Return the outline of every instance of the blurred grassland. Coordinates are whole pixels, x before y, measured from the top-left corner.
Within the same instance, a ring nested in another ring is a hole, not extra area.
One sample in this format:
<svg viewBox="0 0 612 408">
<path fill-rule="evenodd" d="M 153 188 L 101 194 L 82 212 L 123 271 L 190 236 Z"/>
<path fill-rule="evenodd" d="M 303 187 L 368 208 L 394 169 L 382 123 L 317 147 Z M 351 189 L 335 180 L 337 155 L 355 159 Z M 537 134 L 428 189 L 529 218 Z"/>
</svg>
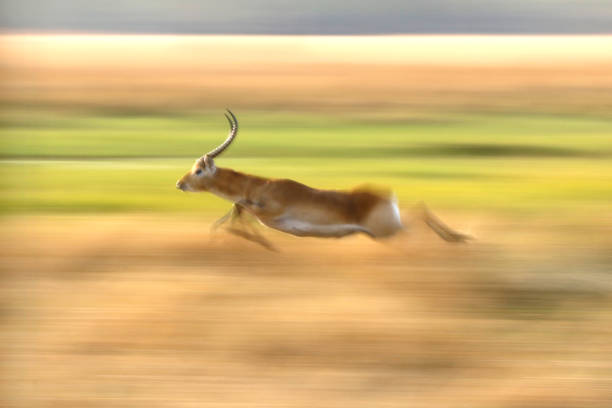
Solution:
<svg viewBox="0 0 612 408">
<path fill-rule="evenodd" d="M 185 195 L 174 190 L 175 181 L 191 167 L 192 161 L 222 141 L 228 129 L 221 110 L 228 105 L 239 117 L 241 132 L 236 142 L 216 164 L 268 177 L 292 178 L 316 187 L 345 189 L 368 182 L 393 188 L 404 207 L 423 199 L 439 208 L 485 211 L 597 214 L 608 211 L 612 196 L 612 36 L 412 36 L 344 37 L 0 35 L 0 60 L 1 194 L 0 210 L 5 213 L 128 212 L 217 212 L 228 205 L 209 195 Z"/>
<path fill-rule="evenodd" d="M 359 115 L 346 113 L 335 116 L 312 113 L 237 111 L 241 127 L 239 137 L 230 150 L 217 160 L 217 165 L 274 178 L 292 178 L 317 187 L 348 189 L 365 182 L 392 187 L 403 204 L 410 205 L 422 199 L 438 206 L 462 210 L 505 211 L 604 211 L 612 200 L 612 119 L 579 116 L 463 114 L 413 117 Z M 175 191 L 174 182 L 190 168 L 193 160 L 222 141 L 228 126 L 221 113 L 208 111 L 200 115 L 110 115 L 7 110 L 3 113 L 2 178 L 2 210 L 9 213 L 38 212 L 218 212 L 228 204 L 211 196 L 184 194 Z"/>
</svg>

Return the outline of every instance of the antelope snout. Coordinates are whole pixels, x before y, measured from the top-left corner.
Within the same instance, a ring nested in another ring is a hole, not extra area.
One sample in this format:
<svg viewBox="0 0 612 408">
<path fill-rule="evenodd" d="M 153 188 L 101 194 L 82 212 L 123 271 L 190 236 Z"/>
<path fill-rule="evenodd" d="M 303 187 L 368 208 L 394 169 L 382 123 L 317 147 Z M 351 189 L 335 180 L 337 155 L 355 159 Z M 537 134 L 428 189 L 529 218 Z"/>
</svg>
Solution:
<svg viewBox="0 0 612 408">
<path fill-rule="evenodd" d="M 176 184 L 176 188 L 182 190 L 182 191 L 186 191 L 186 184 L 180 180 L 178 180 Z"/>
</svg>

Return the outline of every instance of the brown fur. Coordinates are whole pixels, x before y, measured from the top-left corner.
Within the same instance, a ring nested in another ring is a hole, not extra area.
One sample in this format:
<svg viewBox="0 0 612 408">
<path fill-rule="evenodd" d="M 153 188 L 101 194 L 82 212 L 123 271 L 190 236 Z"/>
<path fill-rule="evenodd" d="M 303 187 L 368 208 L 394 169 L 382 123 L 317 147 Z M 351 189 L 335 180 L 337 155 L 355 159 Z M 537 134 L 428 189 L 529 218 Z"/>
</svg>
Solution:
<svg viewBox="0 0 612 408">
<path fill-rule="evenodd" d="M 274 217 L 292 206 L 301 211 L 314 210 L 325 214 L 330 223 L 360 223 L 364 221 L 379 202 L 389 200 L 381 192 L 369 187 L 360 187 L 350 191 L 323 190 L 310 187 L 298 182 L 287 179 L 270 179 L 238 172 L 231 169 L 217 168 L 213 177 L 198 177 L 195 173 L 198 168 L 206 171 L 206 164 L 199 160 L 191 170 L 180 179 L 177 185 L 188 185 L 191 191 L 208 191 L 228 198 L 235 197 L 234 202 L 242 200 L 247 203 L 255 204 L 251 210 L 265 222 L 265 218 Z"/>
<path fill-rule="evenodd" d="M 276 199 L 286 202 L 287 204 L 324 209 L 334 214 L 336 218 L 346 223 L 354 223 L 358 224 L 364 221 L 375 206 L 385 198 L 372 191 L 367 191 L 362 189 L 350 191 L 322 190 L 310 187 L 292 180 L 284 179 L 277 179 L 275 180 L 268 180 L 269 190 Z"/>
</svg>

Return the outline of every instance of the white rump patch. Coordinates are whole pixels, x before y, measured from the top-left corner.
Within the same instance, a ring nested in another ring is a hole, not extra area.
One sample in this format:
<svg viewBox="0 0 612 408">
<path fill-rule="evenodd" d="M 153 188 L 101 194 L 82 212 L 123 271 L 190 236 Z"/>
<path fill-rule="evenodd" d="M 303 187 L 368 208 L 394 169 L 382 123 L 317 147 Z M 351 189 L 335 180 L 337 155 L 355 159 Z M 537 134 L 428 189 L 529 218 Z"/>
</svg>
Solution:
<svg viewBox="0 0 612 408">
<path fill-rule="evenodd" d="M 398 225 L 402 225 L 400 212 L 397 198 L 394 194 L 391 198 L 391 205 L 393 213 L 394 219 L 397 223 Z"/>
</svg>

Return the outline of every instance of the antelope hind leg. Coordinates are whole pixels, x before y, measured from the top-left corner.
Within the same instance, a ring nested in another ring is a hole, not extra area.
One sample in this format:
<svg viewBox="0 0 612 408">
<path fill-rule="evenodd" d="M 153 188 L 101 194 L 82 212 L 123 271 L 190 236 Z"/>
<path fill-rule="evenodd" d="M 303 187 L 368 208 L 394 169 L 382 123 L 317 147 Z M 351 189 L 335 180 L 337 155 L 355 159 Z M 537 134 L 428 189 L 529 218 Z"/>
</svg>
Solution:
<svg viewBox="0 0 612 408">
<path fill-rule="evenodd" d="M 419 218 L 423 220 L 435 233 L 447 242 L 465 242 L 474 239 L 472 236 L 453 230 L 432 213 L 422 201 L 416 207 Z"/>
</svg>

